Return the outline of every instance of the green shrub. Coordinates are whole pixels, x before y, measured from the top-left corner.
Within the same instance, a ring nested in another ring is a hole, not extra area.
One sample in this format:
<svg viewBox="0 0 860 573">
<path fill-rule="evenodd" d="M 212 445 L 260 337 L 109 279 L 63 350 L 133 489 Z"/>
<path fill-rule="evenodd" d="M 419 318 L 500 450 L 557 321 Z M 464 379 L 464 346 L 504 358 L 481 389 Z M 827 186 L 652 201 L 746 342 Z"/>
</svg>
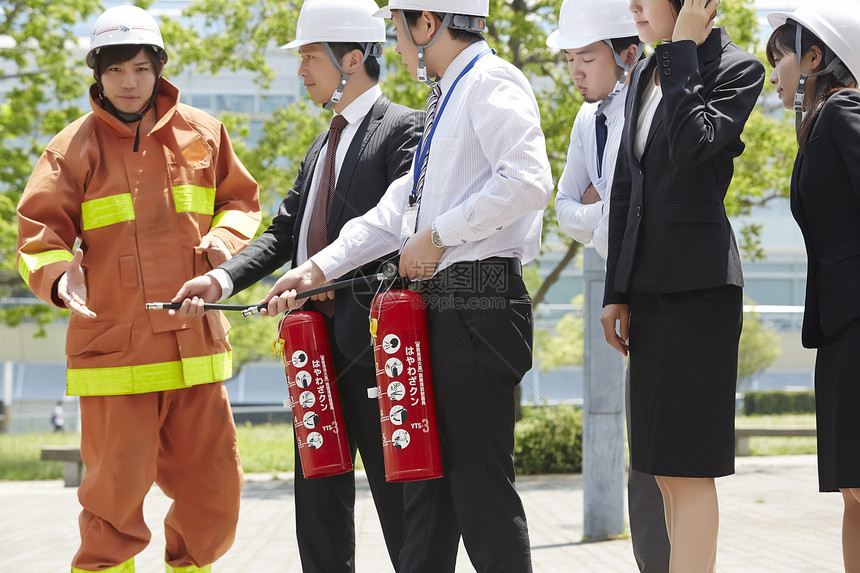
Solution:
<svg viewBox="0 0 860 573">
<path fill-rule="evenodd" d="M 815 413 L 814 392 L 810 391 L 753 391 L 744 393 L 744 414 L 749 415 L 755 414 L 764 415 L 800 413 Z"/>
<path fill-rule="evenodd" d="M 516 473 L 521 475 L 551 473 L 578 473 L 582 471 L 582 411 L 569 405 L 528 407 L 523 409 L 523 418 L 516 424 L 514 456 Z"/>
</svg>

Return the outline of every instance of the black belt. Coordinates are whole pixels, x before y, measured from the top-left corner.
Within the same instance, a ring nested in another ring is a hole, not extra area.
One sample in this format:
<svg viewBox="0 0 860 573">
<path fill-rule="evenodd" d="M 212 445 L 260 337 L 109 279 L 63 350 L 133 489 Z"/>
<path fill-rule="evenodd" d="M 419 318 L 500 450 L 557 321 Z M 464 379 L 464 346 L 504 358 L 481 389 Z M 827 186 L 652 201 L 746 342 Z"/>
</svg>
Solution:
<svg viewBox="0 0 860 573">
<path fill-rule="evenodd" d="M 471 267 L 478 271 L 483 267 L 491 267 L 504 265 L 507 275 L 522 276 L 522 265 L 520 259 L 515 257 L 492 257 L 477 261 L 463 261 L 454 263 L 440 272 L 444 273 L 453 268 L 459 269 Z"/>
<path fill-rule="evenodd" d="M 453 263 L 429 279 L 411 283 L 408 289 L 420 292 L 471 291 L 483 291 L 480 282 L 491 281 L 500 275 L 522 277 L 522 265 L 519 258 L 513 257 L 491 257 L 477 261 L 461 261 Z"/>
</svg>

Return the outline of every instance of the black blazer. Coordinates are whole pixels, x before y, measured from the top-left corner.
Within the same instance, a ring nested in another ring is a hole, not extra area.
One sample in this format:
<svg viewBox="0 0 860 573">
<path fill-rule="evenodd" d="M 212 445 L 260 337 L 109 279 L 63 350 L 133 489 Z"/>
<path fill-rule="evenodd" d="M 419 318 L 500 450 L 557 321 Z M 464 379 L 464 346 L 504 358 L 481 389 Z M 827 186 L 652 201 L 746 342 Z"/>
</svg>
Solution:
<svg viewBox="0 0 860 573">
<path fill-rule="evenodd" d="M 610 199 L 609 244 L 604 304 L 628 303 L 628 292 L 676 292 L 708 288 L 729 284 L 744 286 L 736 241 L 723 204 L 733 173 L 733 161 L 745 148 L 740 136 L 764 84 L 764 66 L 754 57 L 733 44 L 724 29 L 718 28 L 697 48 L 692 40 L 658 45 L 652 55 L 638 64 L 632 73 L 625 108 L 625 122 Z M 633 147 L 643 92 L 656 68 L 661 78 L 662 100 L 657 108 L 641 161 L 634 158 Z"/>
<path fill-rule="evenodd" d="M 796 157 L 791 182 L 791 209 L 805 239 L 808 262 L 805 308 L 802 330 L 802 344 L 810 349 L 820 346 L 822 336 L 833 337 L 846 325 L 860 316 L 860 200 L 860 91 L 848 89 L 838 92 L 830 97 L 815 120 L 804 149 Z"/>
<path fill-rule="evenodd" d="M 375 207 L 390 183 L 408 172 L 423 128 L 424 113 L 391 102 L 386 96 L 381 95 L 360 125 L 351 143 L 338 176 L 327 227 L 328 244 L 336 239 L 345 223 Z M 241 291 L 274 272 L 290 260 L 295 267 L 298 248 L 298 237 L 317 160 L 328 135 L 326 130 L 314 140 L 300 166 L 294 186 L 288 193 L 268 229 L 248 247 L 220 267 L 229 273 L 234 283 L 234 293 Z M 368 366 L 373 365 L 368 324 L 368 312 L 376 284 L 338 292 L 335 298 L 334 333 L 339 350 L 346 356 Z M 357 269 L 354 275 L 373 274 L 379 271 L 381 258 Z"/>
</svg>

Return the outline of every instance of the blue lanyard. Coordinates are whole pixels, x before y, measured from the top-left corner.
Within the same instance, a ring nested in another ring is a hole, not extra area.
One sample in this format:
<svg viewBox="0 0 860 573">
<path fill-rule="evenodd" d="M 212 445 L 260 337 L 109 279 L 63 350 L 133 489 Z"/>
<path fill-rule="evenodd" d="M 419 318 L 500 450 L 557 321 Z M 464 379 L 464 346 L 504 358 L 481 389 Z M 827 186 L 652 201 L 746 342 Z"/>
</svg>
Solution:
<svg viewBox="0 0 860 573">
<path fill-rule="evenodd" d="M 409 206 L 415 205 L 418 199 L 417 194 L 418 183 L 420 176 L 421 168 L 426 160 L 435 131 L 450 97 L 459 82 L 473 67 L 478 60 L 490 53 L 494 53 L 493 49 L 487 49 L 473 58 L 454 81 L 438 110 L 429 134 L 424 132 L 418 146 L 418 151 L 413 168 L 413 186 L 409 200 Z"/>
</svg>

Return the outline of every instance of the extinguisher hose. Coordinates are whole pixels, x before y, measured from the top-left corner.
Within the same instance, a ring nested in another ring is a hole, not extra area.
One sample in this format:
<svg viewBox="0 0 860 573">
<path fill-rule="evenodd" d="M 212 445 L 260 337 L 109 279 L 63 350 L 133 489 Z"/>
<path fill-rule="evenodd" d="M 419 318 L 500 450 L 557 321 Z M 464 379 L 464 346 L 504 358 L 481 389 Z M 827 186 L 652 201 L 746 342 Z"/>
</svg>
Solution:
<svg viewBox="0 0 860 573">
<path fill-rule="evenodd" d="M 305 291 L 297 293 L 296 299 L 301 299 L 367 282 L 369 280 L 385 281 L 398 278 L 398 268 L 394 263 L 388 262 L 383 265 L 381 272 L 374 275 L 368 275 L 335 282 Z M 262 309 L 266 308 L 267 304 L 241 305 L 233 305 L 213 303 L 204 303 L 204 310 L 239 311 L 246 317 L 259 314 Z M 161 302 L 146 303 L 146 310 L 178 310 L 182 303 L 178 302 L 165 303 Z"/>
</svg>

